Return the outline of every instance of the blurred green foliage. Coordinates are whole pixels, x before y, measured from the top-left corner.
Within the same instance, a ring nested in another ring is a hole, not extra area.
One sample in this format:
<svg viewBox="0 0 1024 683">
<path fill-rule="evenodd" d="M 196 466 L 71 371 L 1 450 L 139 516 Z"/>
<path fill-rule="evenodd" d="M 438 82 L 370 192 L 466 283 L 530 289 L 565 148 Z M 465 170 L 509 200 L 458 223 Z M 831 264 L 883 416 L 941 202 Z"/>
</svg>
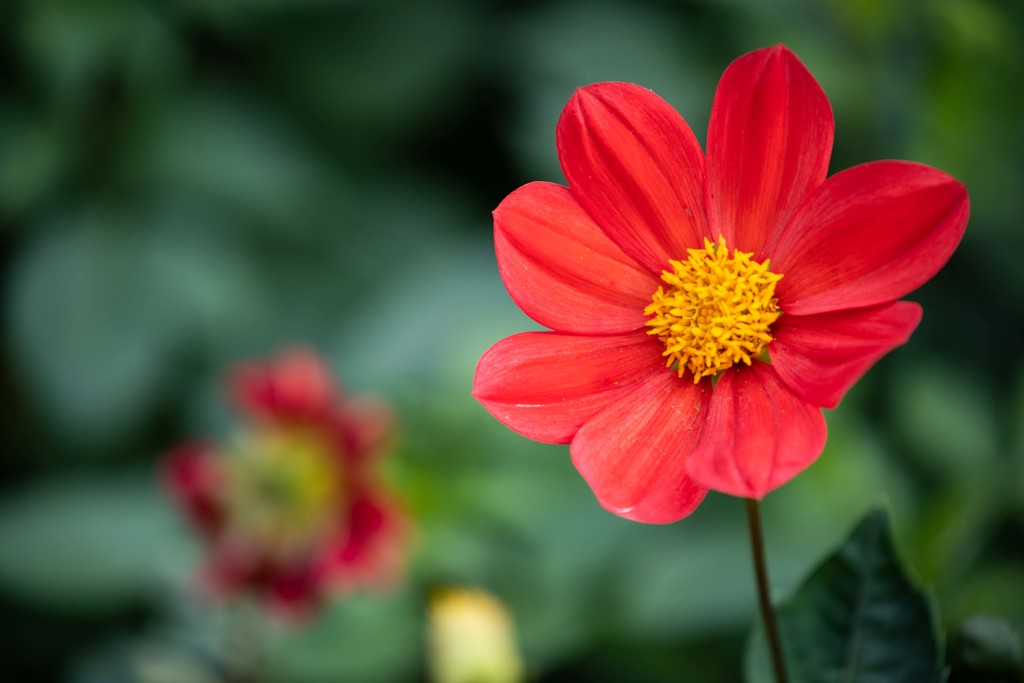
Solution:
<svg viewBox="0 0 1024 683">
<path fill-rule="evenodd" d="M 1024 5 L 1013 0 L 775 0 L 486 0 L 6 0 L 0 11 L 0 240 L 3 265 L 0 412 L 0 654 L 5 680 L 214 681 L 230 614 L 198 604 L 187 588 L 197 550 L 156 488 L 154 464 L 163 450 L 194 434 L 222 434 L 231 421 L 218 389 L 224 370 L 239 359 L 265 357 L 294 341 L 320 349 L 352 391 L 375 393 L 397 406 L 403 435 L 390 471 L 419 527 L 407 583 L 389 596 L 359 596 L 339 603 L 308 627 L 267 632 L 269 679 L 300 682 L 417 680 L 423 676 L 423 614 L 429 590 L 448 583 L 481 584 L 505 600 L 515 616 L 528 665 L 540 680 L 648 681 L 733 680 L 755 607 L 741 506 L 715 494 L 691 518 L 670 527 L 644 527 L 602 512 L 560 447 L 536 445 L 507 432 L 468 397 L 473 367 L 489 344 L 532 325 L 504 294 L 492 255 L 489 211 L 512 189 L 532 179 L 561 180 L 553 141 L 556 117 L 576 86 L 607 79 L 636 81 L 665 96 L 703 137 L 717 78 L 733 58 L 756 47 L 784 41 L 807 63 L 832 100 L 837 128 L 833 170 L 880 158 L 907 158 L 935 165 L 963 180 L 972 195 L 972 217 L 965 240 L 947 268 L 916 294 L 926 317 L 910 344 L 881 362 L 829 418 L 831 440 L 821 461 L 764 503 L 775 589 L 786 594 L 869 507 L 888 499 L 901 548 L 936 594 L 948 630 L 983 611 L 1024 627 L 1024 364 L 1016 355 L 1024 318 L 1024 88 Z"/>
</svg>

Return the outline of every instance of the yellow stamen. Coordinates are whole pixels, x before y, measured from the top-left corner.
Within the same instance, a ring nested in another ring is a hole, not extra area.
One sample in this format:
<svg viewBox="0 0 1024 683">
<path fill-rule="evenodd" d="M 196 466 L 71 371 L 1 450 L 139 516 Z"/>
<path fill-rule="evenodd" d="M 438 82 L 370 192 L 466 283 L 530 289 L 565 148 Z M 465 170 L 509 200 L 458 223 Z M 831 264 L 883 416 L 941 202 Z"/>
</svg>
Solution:
<svg viewBox="0 0 1024 683">
<path fill-rule="evenodd" d="M 234 444 L 232 457 L 226 458 L 227 476 L 226 490 L 230 524 L 235 534 L 260 545 L 263 551 L 283 560 L 292 559 L 308 551 L 340 521 L 343 486 L 342 473 L 328 436 L 314 430 L 297 427 L 268 426 L 241 433 Z"/>
<path fill-rule="evenodd" d="M 675 365 L 680 378 L 688 368 L 697 384 L 703 377 L 714 375 L 740 362 L 750 365 L 752 360 L 763 354 L 771 340 L 770 327 L 781 314 L 774 296 L 775 285 L 782 276 L 769 271 L 770 260 L 758 263 L 751 260 L 752 254 L 734 250 L 731 258 L 723 236 L 716 245 L 707 238 L 703 249 L 688 249 L 689 258 L 685 261 L 669 260 L 674 272 L 664 271 L 661 277 L 668 287 L 658 287 L 644 313 L 650 316 L 648 334 L 657 336 L 665 345 L 666 368 Z"/>
</svg>

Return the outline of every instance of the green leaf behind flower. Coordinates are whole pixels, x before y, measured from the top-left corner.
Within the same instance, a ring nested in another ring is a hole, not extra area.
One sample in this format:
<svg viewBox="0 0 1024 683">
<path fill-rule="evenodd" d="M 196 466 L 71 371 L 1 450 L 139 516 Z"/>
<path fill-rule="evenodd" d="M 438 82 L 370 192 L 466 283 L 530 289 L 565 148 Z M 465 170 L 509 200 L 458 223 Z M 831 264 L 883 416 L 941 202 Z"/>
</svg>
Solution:
<svg viewBox="0 0 1024 683">
<path fill-rule="evenodd" d="M 911 582 L 896 554 L 886 510 L 876 509 L 866 515 L 842 545 L 819 565 L 790 598 L 776 608 L 791 683 L 937 683 L 943 679 L 940 638 L 930 596 Z M 747 683 L 769 683 L 772 679 L 767 645 L 762 626 L 758 623 L 748 641 L 746 671 Z"/>
</svg>

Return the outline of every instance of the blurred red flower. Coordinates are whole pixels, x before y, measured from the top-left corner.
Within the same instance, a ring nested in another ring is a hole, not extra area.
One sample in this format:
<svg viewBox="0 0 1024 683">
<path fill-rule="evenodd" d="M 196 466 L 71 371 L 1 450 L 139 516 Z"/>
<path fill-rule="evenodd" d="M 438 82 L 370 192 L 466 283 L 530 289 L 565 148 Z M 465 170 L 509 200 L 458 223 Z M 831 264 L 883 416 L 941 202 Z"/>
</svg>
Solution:
<svg viewBox="0 0 1024 683">
<path fill-rule="evenodd" d="M 312 351 L 291 349 L 264 365 L 244 364 L 236 368 L 228 382 L 229 394 L 244 419 L 228 444 L 189 443 L 171 452 L 163 462 L 163 475 L 168 490 L 206 542 L 207 557 L 202 576 L 205 587 L 216 595 L 250 590 L 261 594 L 281 613 L 297 615 L 325 597 L 368 584 L 386 585 L 396 578 L 402 566 L 406 520 L 376 475 L 377 460 L 385 453 L 392 427 L 391 413 L 381 405 L 342 396 L 321 360 Z"/>
<path fill-rule="evenodd" d="M 791 51 L 782 45 L 741 56 L 724 72 L 713 102 L 705 155 L 683 118 L 651 91 L 626 83 L 601 83 L 577 90 L 565 108 L 557 125 L 557 149 L 568 187 L 542 182 L 529 183 L 509 195 L 494 212 L 496 253 L 502 279 L 519 308 L 552 331 L 522 333 L 502 340 L 484 354 L 477 369 L 473 394 L 499 420 L 522 435 L 548 443 L 570 443 L 572 460 L 604 507 L 626 518 L 653 523 L 673 522 L 692 512 L 709 489 L 759 499 L 810 465 L 825 447 L 826 429 L 821 408 L 832 408 L 872 363 L 907 340 L 922 316 L 918 304 L 896 300 L 930 279 L 950 258 L 966 227 L 969 200 L 963 185 L 928 165 L 897 161 L 869 162 L 826 178 L 834 132 L 831 107 L 819 84 Z"/>
</svg>

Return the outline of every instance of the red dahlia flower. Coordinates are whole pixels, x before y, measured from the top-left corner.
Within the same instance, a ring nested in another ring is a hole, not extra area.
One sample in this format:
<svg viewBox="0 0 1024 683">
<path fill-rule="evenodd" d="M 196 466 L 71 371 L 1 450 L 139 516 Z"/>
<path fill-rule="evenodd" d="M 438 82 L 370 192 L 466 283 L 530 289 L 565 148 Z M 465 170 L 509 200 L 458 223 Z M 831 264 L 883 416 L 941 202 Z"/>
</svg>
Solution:
<svg viewBox="0 0 1024 683">
<path fill-rule="evenodd" d="M 343 592 L 367 583 L 385 583 L 393 578 L 400 566 L 405 520 L 375 476 L 376 461 L 383 452 L 391 430 L 391 414 L 382 406 L 343 397 L 333 384 L 329 372 L 314 353 L 298 349 L 281 355 L 264 366 L 242 365 L 230 376 L 229 393 L 246 420 L 234 438 L 222 448 L 196 442 L 176 449 L 166 458 L 164 472 L 169 490 L 207 542 L 208 557 L 203 577 L 208 588 L 219 594 L 251 589 L 262 594 L 277 608 L 288 613 L 298 612 L 330 593 Z"/>
<path fill-rule="evenodd" d="M 673 522 L 691 513 L 709 489 L 759 499 L 810 465 L 824 448 L 827 428 L 820 408 L 832 408 L 872 363 L 907 340 L 921 318 L 920 306 L 898 299 L 927 281 L 947 262 L 964 232 L 968 214 L 967 190 L 953 178 L 929 166 L 899 161 L 869 162 L 826 178 L 834 129 L 830 104 L 818 83 L 790 49 L 779 46 L 740 56 L 724 73 L 714 98 L 705 155 L 683 118 L 654 93 L 630 83 L 601 83 L 577 90 L 565 108 L 557 126 L 557 148 L 568 187 L 536 181 L 511 193 L 494 212 L 496 253 L 502 279 L 519 308 L 552 331 L 523 333 L 502 340 L 484 354 L 477 369 L 473 393 L 498 420 L 523 435 L 547 443 L 569 443 L 574 464 L 607 509 L 626 518 L 653 523 Z"/>
</svg>

